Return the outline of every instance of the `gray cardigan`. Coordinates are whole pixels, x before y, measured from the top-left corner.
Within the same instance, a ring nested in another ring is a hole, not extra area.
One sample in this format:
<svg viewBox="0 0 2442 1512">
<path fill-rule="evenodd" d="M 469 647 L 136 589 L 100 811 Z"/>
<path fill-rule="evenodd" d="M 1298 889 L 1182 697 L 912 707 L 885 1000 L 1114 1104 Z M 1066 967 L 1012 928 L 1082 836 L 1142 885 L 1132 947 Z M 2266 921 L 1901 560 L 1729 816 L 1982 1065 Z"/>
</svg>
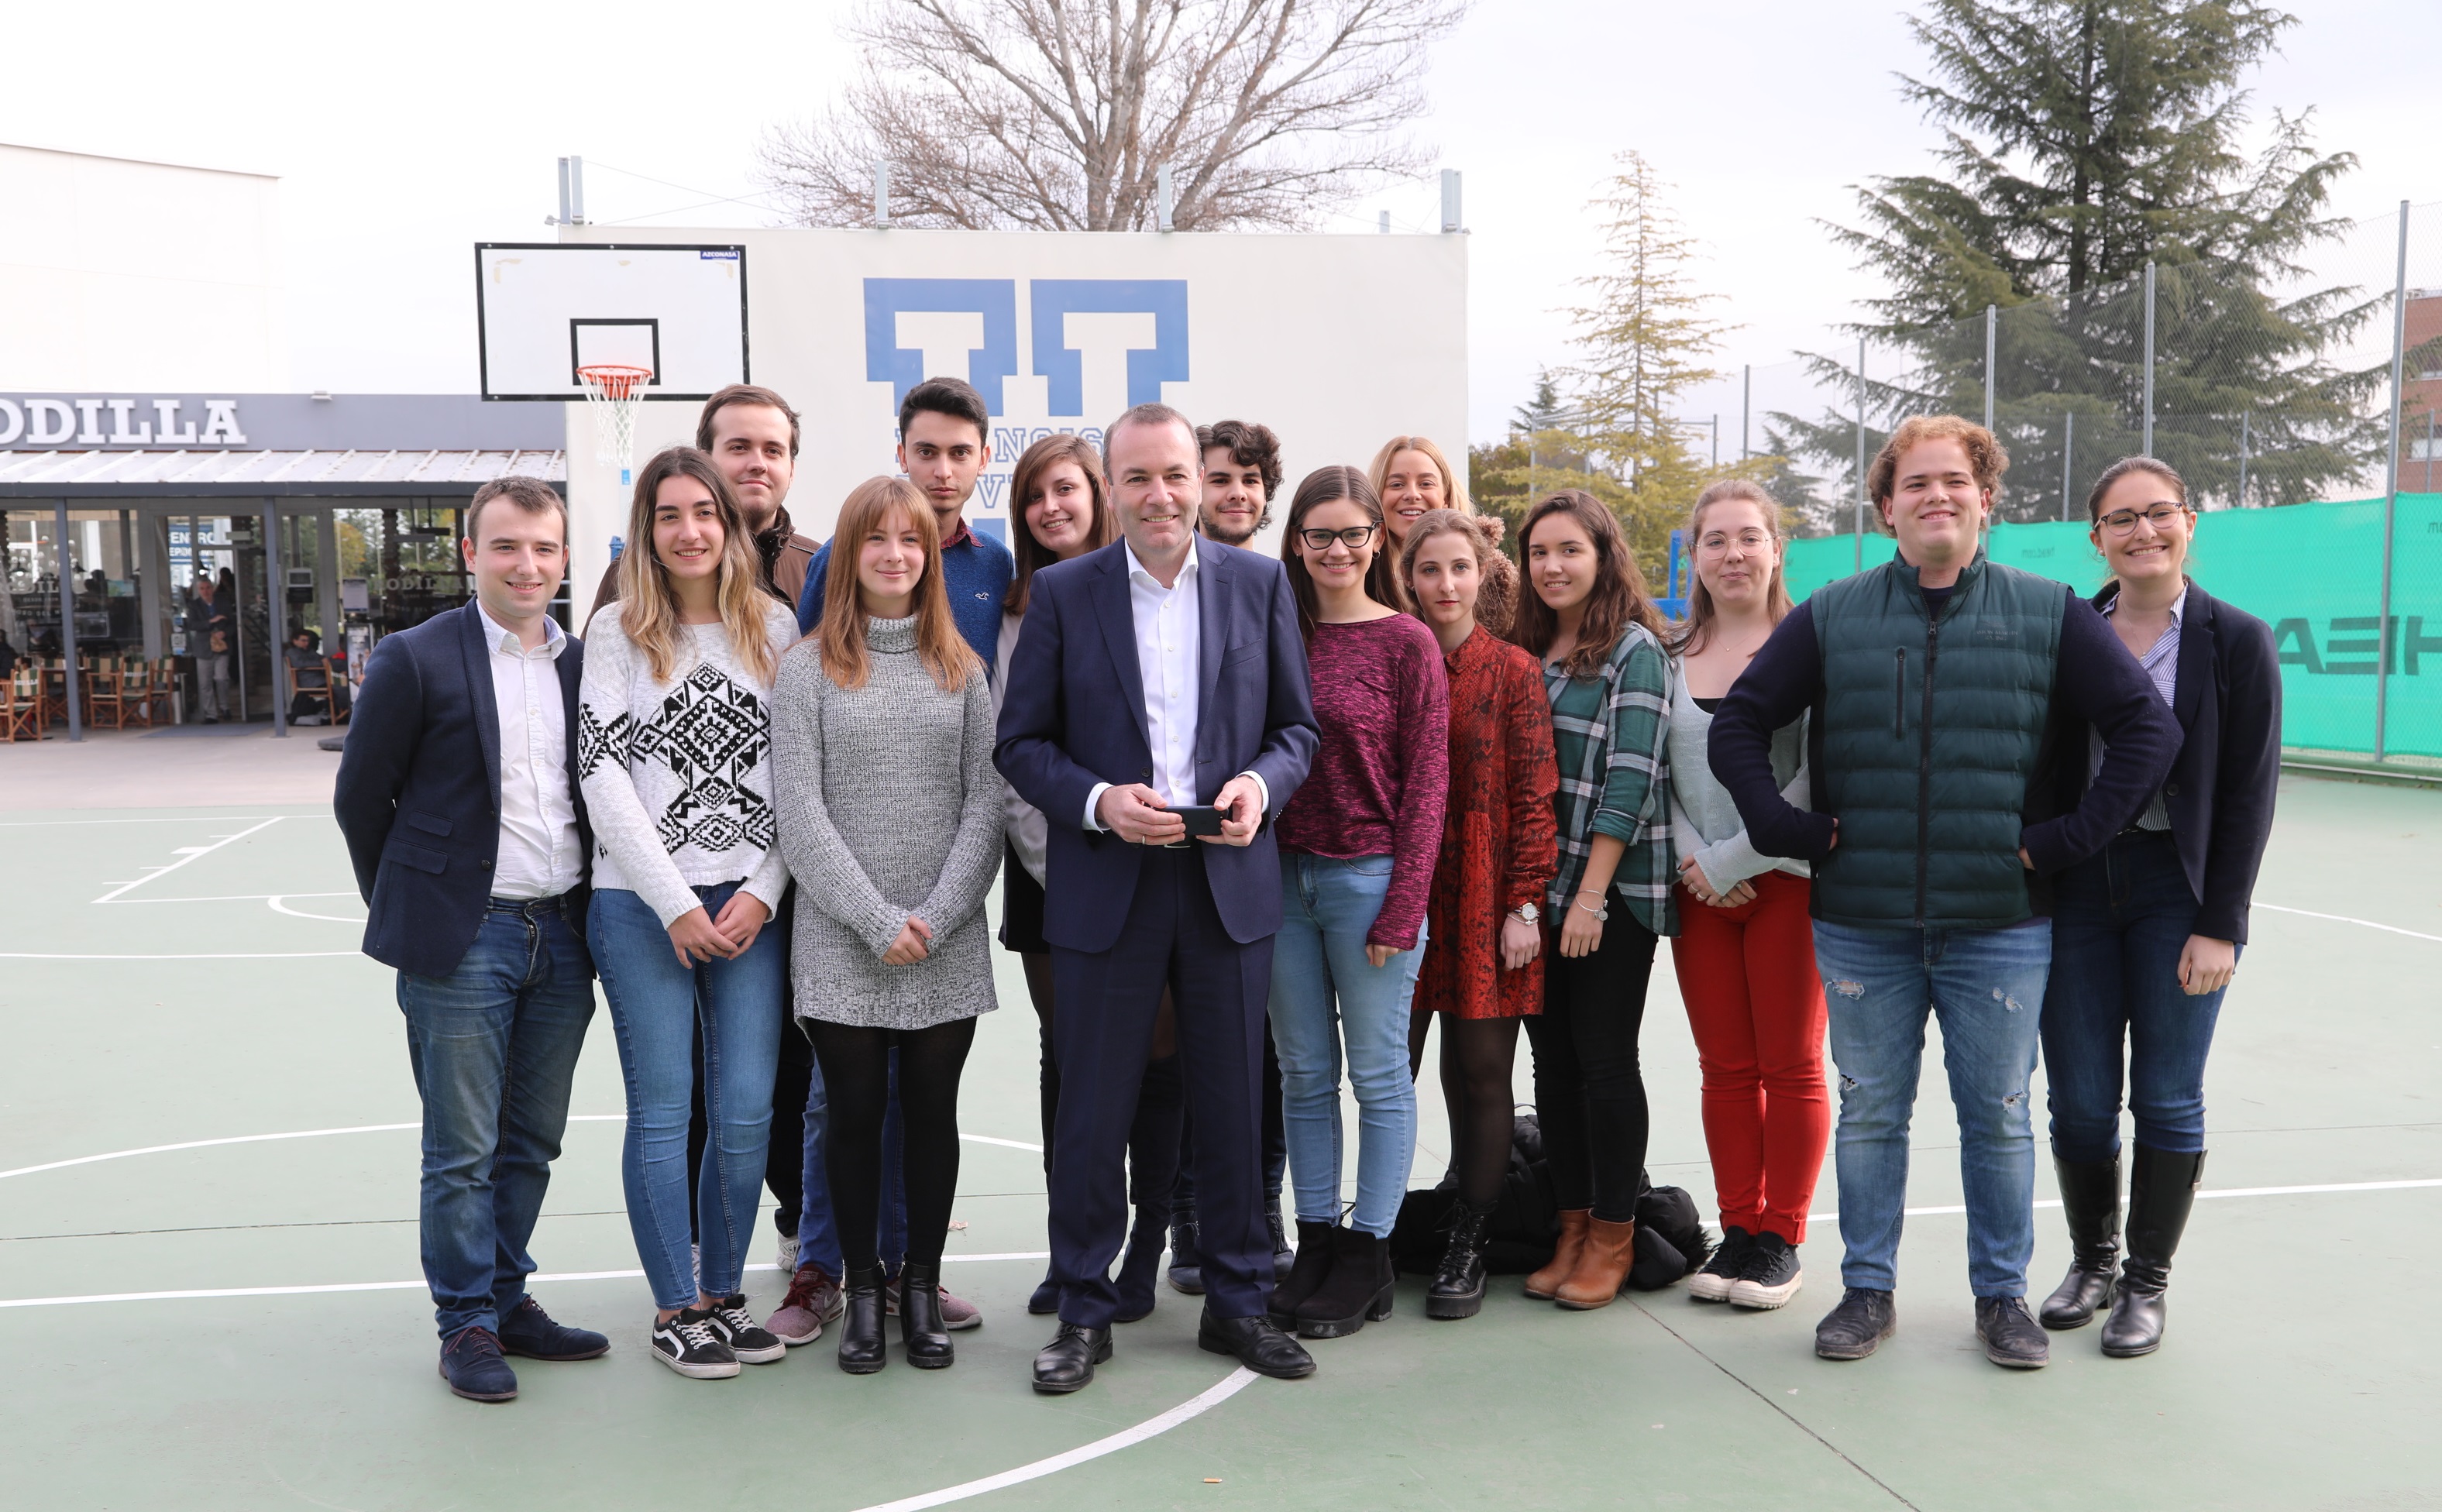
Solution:
<svg viewBox="0 0 2442 1512">
<path fill-rule="evenodd" d="M 1694 857 L 1713 888 L 1720 893 L 1770 869 L 1809 878 L 1812 869 L 1803 859 L 1767 857 L 1756 849 L 1729 792 L 1712 774 L 1707 751 L 1713 716 L 1698 705 L 1687 691 L 1683 664 L 1673 657 L 1668 730 L 1669 756 L 1674 780 L 1671 794 L 1675 854 Z M 1786 800 L 1801 810 L 1811 803 L 1811 781 L 1806 760 L 1806 716 L 1773 733 L 1770 749 L 1775 776 Z"/>
<path fill-rule="evenodd" d="M 844 689 L 825 672 L 815 640 L 801 641 L 783 657 L 774 694 L 774 765 L 781 849 L 797 884 L 792 953 L 796 1015 L 860 1027 L 914 1029 L 974 1016 L 995 1009 L 988 924 L 982 908 L 1002 855 L 1003 783 L 993 763 L 993 731 L 987 674 L 973 665 L 961 692 L 941 691 L 916 653 L 915 620 L 868 621 L 868 677 L 862 688 Z M 933 932 L 926 959 L 890 967 L 880 961 L 911 916 L 922 917 Z"/>
</svg>

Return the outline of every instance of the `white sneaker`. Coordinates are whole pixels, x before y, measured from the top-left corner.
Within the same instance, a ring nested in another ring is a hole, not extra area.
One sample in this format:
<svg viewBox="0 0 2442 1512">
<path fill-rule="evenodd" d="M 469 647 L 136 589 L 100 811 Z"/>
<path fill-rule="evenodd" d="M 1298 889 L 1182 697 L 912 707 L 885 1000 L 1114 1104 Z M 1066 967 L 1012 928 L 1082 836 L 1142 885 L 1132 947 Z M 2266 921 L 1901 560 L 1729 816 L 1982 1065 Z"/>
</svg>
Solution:
<svg viewBox="0 0 2442 1512">
<path fill-rule="evenodd" d="M 792 1232 L 779 1235 L 776 1249 L 777 1268 L 783 1276 L 793 1276 L 797 1266 L 797 1258 L 799 1250 L 799 1240 L 796 1233 Z"/>
</svg>

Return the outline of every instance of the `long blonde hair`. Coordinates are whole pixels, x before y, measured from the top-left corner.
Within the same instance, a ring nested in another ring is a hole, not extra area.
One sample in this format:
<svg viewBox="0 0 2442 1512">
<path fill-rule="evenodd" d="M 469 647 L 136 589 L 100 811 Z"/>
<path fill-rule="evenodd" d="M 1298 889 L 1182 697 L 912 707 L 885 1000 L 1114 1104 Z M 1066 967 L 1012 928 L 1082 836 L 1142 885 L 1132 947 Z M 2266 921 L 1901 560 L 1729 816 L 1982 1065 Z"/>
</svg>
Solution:
<svg viewBox="0 0 2442 1512">
<path fill-rule="evenodd" d="M 1453 469 L 1447 457 L 1434 442 L 1423 435 L 1402 435 L 1391 438 L 1376 453 L 1368 470 L 1368 477 L 1377 496 L 1381 496 L 1392 463 L 1400 452 L 1412 450 L 1425 454 L 1433 464 L 1441 476 L 1446 507 L 1471 516 L 1477 512 L 1467 492 L 1464 479 Z"/>
<path fill-rule="evenodd" d="M 644 655 L 654 682 L 670 683 L 678 668 L 677 632 L 680 623 L 675 592 L 653 544 L 658 488 L 667 480 L 683 477 L 703 484 L 715 500 L 723 537 L 716 585 L 716 601 L 733 657 L 768 687 L 777 666 L 768 615 L 775 600 L 760 587 L 760 558 L 733 489 L 707 455 L 690 446 L 672 446 L 653 455 L 638 473 L 632 499 L 627 548 L 619 557 L 618 575 L 622 632 Z"/>
<path fill-rule="evenodd" d="M 857 566 L 865 537 L 885 527 L 893 511 L 903 513 L 920 536 L 923 563 L 915 593 L 918 656 L 939 688 L 946 692 L 961 692 L 971 675 L 980 672 L 980 663 L 957 628 L 944 582 L 938 519 L 924 494 L 907 479 L 878 475 L 856 486 L 843 503 L 831 541 L 821 624 L 814 634 L 823 669 L 839 687 L 854 689 L 866 685 L 869 673 L 866 635 L 868 617 L 860 593 Z"/>
<path fill-rule="evenodd" d="M 1761 485 L 1745 479 L 1726 479 L 1712 483 L 1702 491 L 1692 506 L 1684 540 L 1691 565 L 1687 617 L 1667 643 L 1672 656 L 1689 655 L 1701 649 L 1719 612 L 1709 591 L 1692 566 L 1702 534 L 1704 516 L 1712 505 L 1736 500 L 1751 502 L 1759 508 L 1771 540 L 1775 558 L 1766 596 L 1766 611 L 1771 624 L 1777 626 L 1793 608 L 1785 584 L 1787 539 L 1780 526 L 1780 505 Z"/>
<path fill-rule="evenodd" d="M 1511 569 L 1500 580 L 1514 589 L 1515 569 L 1494 544 L 1502 523 L 1498 517 L 1471 515 L 1449 509 L 1430 510 L 1415 521 L 1399 554 L 1397 578 L 1408 601 L 1408 612 L 1423 620 L 1413 587 L 1414 565 L 1424 546 L 1442 535 L 1458 535 L 1469 543 L 1480 577 L 1475 617 L 1478 625 L 1497 638 L 1505 638 L 1515 614 L 1515 592 L 1493 595 L 1495 567 Z"/>
</svg>

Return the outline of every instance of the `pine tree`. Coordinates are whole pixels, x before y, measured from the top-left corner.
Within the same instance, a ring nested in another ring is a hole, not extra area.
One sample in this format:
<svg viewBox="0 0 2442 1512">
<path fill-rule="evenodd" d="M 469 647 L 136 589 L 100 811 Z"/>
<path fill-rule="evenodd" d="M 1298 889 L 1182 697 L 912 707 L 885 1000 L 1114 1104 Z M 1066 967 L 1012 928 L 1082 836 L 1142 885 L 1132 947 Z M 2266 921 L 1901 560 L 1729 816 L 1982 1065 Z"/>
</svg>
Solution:
<svg viewBox="0 0 2442 1512">
<path fill-rule="evenodd" d="M 2332 186 L 2356 159 L 2314 152 L 2305 118 L 2276 116 L 2269 144 L 2251 160 L 2240 150 L 2248 98 L 2241 82 L 2296 19 L 2256 0 L 1931 0 L 1908 25 L 1930 59 L 1924 77 L 1903 77 L 1902 92 L 1942 129 L 1941 173 L 1870 179 L 1859 191 L 1862 224 L 1832 232 L 1888 284 L 1855 332 L 1904 351 L 1912 366 L 1869 389 L 1873 420 L 1934 407 L 1977 415 L 1984 406 L 1984 307 L 1997 305 L 1996 414 L 2012 450 L 2018 519 L 2056 513 L 2065 465 L 2072 484 L 2138 444 L 2142 407 L 2142 270 L 2157 264 L 2156 451 L 2182 469 L 2196 493 L 2232 500 L 2242 414 L 2255 439 L 2250 501 L 2295 501 L 2360 470 L 2374 438 L 2364 419 L 2381 370 L 2341 371 L 2325 355 L 2381 302 L 2342 286 L 2275 295 L 2305 278 L 2302 255 L 2343 228 L 2326 210 Z M 1788 423 L 1812 452 L 1852 471 L 1853 418 Z M 2064 460 L 2065 414 L 2075 411 L 2076 453 Z M 1818 361 L 1826 379 L 1847 371 L 1845 360 Z"/>
</svg>

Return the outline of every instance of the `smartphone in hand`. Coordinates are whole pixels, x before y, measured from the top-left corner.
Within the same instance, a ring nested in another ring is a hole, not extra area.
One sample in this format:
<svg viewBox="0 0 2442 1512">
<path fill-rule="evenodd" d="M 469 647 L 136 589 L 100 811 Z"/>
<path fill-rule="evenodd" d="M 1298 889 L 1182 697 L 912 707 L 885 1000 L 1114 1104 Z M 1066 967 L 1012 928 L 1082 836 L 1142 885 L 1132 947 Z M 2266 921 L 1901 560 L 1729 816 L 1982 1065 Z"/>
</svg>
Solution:
<svg viewBox="0 0 2442 1512">
<path fill-rule="evenodd" d="M 1183 806 L 1171 808 L 1165 811 L 1177 815 L 1184 821 L 1186 838 L 1221 835 L 1224 813 L 1220 809 L 1210 806 Z"/>
</svg>

